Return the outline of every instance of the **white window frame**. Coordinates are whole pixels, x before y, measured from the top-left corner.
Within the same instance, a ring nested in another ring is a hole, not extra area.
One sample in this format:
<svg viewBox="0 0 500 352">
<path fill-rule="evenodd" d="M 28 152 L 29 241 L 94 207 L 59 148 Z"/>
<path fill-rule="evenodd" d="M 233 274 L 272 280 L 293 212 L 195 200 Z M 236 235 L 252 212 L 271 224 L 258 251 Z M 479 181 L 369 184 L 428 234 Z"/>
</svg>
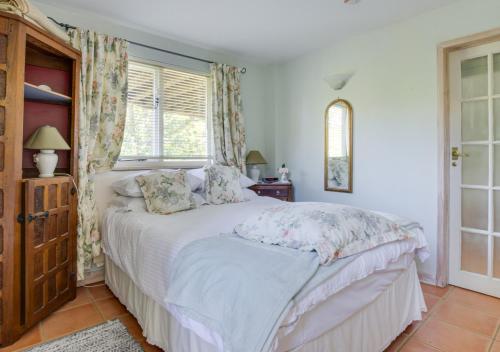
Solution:
<svg viewBox="0 0 500 352">
<path fill-rule="evenodd" d="M 196 168 L 205 166 L 213 163 L 213 154 L 214 148 L 212 122 L 212 84 L 209 72 L 205 72 L 187 69 L 183 67 L 172 65 L 162 62 L 136 57 L 129 57 L 129 60 L 137 63 L 156 66 L 173 70 L 205 76 L 207 79 L 207 150 L 208 154 L 207 159 L 171 159 L 159 160 L 155 159 L 137 160 L 118 160 L 113 169 L 114 171 L 133 170 L 143 170 L 169 168 Z M 158 95 L 159 103 L 161 106 L 163 97 Z M 163 132 L 162 126 L 158 126 L 159 133 Z M 155 93 L 162 90 L 155 89 Z M 157 119 L 160 123 L 164 120 Z M 155 82 L 155 86 L 161 83 Z M 157 113 L 160 113 L 158 108 Z M 155 75 L 155 77 L 160 78 Z"/>
</svg>

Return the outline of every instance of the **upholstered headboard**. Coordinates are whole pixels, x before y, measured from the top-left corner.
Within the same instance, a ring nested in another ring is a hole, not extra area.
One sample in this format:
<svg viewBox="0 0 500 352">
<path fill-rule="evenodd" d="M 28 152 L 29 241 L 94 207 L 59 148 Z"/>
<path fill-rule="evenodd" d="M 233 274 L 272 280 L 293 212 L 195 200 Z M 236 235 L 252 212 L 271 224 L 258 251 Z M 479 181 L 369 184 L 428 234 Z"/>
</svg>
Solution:
<svg viewBox="0 0 500 352">
<path fill-rule="evenodd" d="M 113 171 L 102 173 L 95 175 L 95 183 L 96 203 L 98 214 L 98 218 L 99 230 L 101 225 L 102 216 L 105 210 L 108 206 L 115 192 L 111 188 L 111 184 L 115 181 L 128 175 L 133 174 L 139 172 L 136 170 L 131 171 Z"/>
</svg>

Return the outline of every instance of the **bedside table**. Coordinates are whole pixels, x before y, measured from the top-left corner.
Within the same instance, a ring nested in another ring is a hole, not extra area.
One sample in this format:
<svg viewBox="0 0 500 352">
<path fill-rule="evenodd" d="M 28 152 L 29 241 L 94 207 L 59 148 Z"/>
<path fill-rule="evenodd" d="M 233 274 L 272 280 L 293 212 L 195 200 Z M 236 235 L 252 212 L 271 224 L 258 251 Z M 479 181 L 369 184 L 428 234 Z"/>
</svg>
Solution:
<svg viewBox="0 0 500 352">
<path fill-rule="evenodd" d="M 259 183 L 255 185 L 248 188 L 252 190 L 260 196 L 266 196 L 271 197 L 285 201 L 293 202 L 293 187 L 292 183 Z"/>
</svg>

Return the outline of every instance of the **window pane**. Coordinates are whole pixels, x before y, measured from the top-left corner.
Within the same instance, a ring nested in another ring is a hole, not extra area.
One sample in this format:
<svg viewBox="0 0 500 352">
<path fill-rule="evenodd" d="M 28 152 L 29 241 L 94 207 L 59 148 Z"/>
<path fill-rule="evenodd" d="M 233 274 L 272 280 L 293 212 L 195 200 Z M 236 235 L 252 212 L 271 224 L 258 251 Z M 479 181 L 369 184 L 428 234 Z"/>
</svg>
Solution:
<svg viewBox="0 0 500 352">
<path fill-rule="evenodd" d="M 500 233 L 500 191 L 494 191 L 494 209 L 493 207 L 494 215 L 494 232 Z"/>
<path fill-rule="evenodd" d="M 464 232 L 462 234 L 462 240 L 461 267 L 462 270 L 475 273 L 486 274 L 487 272 L 488 248 L 488 236 Z"/>
<path fill-rule="evenodd" d="M 493 265 L 493 273 L 494 277 L 499 278 L 500 278 L 500 237 L 494 237 L 494 246 Z"/>
<path fill-rule="evenodd" d="M 478 101 L 464 102 L 462 105 L 462 141 L 487 141 L 489 137 L 488 134 L 488 100 Z"/>
<path fill-rule="evenodd" d="M 475 229 L 488 230 L 488 191 L 484 190 L 470 189 L 462 189 L 462 226 Z"/>
<path fill-rule="evenodd" d="M 155 107 L 155 69 L 149 66 L 131 62 L 129 63 L 127 113 L 124 136 L 121 152 L 121 157 L 132 157 L 155 156 L 158 154 L 157 149 L 157 131 L 158 125 Z"/>
<path fill-rule="evenodd" d="M 494 123 L 494 127 L 493 125 L 494 131 L 494 138 L 496 141 L 500 141 L 500 98 L 495 98 L 497 99 L 493 99 L 493 105 Z"/>
<path fill-rule="evenodd" d="M 464 145 L 462 148 L 464 155 L 462 159 L 462 184 L 473 185 L 480 185 L 487 186 L 489 179 L 489 147 L 486 145 Z"/>
<path fill-rule="evenodd" d="M 129 86 L 126 127 L 121 154 L 122 159 L 129 157 L 135 158 L 196 159 L 207 159 L 208 155 L 208 97 L 208 77 L 152 65 L 130 62 L 129 67 Z"/>
<path fill-rule="evenodd" d="M 163 137 L 163 152 L 165 156 L 175 158 L 189 157 L 191 158 L 208 156 L 207 145 L 207 86 L 208 80 L 205 76 L 167 69 L 162 69 L 161 76 L 163 85 L 162 89 Z"/>
<path fill-rule="evenodd" d="M 461 66 L 462 80 L 462 98 L 466 99 L 469 98 L 485 96 L 488 94 L 488 79 L 487 75 L 488 69 L 487 57 L 485 56 L 483 57 L 476 58 L 465 60 L 463 61 Z"/>
<path fill-rule="evenodd" d="M 500 187 L 500 145 L 495 145 L 494 148 L 494 174 L 494 186 L 499 187 Z"/>
<path fill-rule="evenodd" d="M 494 94 L 500 94 L 500 54 L 494 54 L 493 57 L 493 74 L 494 90 Z"/>
</svg>

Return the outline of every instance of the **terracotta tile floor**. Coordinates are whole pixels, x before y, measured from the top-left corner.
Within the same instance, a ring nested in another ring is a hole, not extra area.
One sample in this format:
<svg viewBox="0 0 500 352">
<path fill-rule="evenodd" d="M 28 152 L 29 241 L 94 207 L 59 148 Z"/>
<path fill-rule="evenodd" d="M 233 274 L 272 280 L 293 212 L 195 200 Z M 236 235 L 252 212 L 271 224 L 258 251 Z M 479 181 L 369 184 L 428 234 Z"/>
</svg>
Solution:
<svg viewBox="0 0 500 352">
<path fill-rule="evenodd" d="M 106 286 L 102 285 L 97 287 L 87 288 L 81 287 L 77 289 L 77 295 L 76 299 L 70 302 L 46 319 L 33 328 L 14 344 L 5 348 L 0 348 L 0 352 L 20 351 L 34 345 L 64 336 L 89 327 L 117 318 L 127 327 L 130 333 L 143 347 L 146 352 L 153 351 L 161 351 L 160 349 L 146 343 L 142 334 L 142 330 L 136 320 L 118 300 L 117 300 Z"/>
<path fill-rule="evenodd" d="M 500 299 L 494 298 L 451 286 L 444 289 L 423 284 L 422 286 L 429 311 L 421 322 L 415 322 L 398 337 L 385 352 L 420 352 L 500 352 Z M 143 346 L 145 351 L 159 351 L 161 350 L 146 343 L 141 328 L 136 320 L 104 285 L 90 288 L 79 288 L 76 299 L 68 304 L 33 328 L 15 344 L 6 348 L 0 348 L 0 352 L 15 351 L 21 351 L 28 347 L 84 329 L 111 319 L 119 318 L 129 330 L 130 334 Z"/>
</svg>

